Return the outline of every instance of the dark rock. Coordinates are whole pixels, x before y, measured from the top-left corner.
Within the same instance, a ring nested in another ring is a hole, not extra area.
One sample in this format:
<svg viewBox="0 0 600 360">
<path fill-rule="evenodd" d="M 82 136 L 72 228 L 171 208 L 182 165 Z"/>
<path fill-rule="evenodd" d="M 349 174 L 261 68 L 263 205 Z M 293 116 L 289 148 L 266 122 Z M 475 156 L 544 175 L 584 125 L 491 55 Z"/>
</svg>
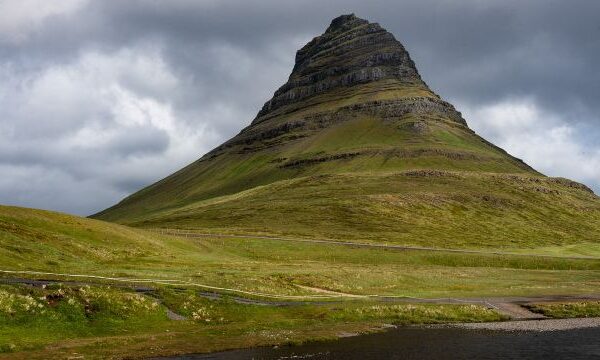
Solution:
<svg viewBox="0 0 600 360">
<path fill-rule="evenodd" d="M 333 20 L 330 26 L 324 34 L 315 38 L 297 52 L 295 65 L 287 83 L 277 90 L 271 100 L 267 101 L 255 119 L 254 124 L 264 120 L 264 116 L 279 108 L 336 88 L 345 87 L 386 79 L 392 79 L 409 84 L 416 84 L 426 87 L 419 75 L 414 63 L 405 49 L 391 34 L 375 23 L 370 23 L 351 14 L 341 16 Z"/>
</svg>

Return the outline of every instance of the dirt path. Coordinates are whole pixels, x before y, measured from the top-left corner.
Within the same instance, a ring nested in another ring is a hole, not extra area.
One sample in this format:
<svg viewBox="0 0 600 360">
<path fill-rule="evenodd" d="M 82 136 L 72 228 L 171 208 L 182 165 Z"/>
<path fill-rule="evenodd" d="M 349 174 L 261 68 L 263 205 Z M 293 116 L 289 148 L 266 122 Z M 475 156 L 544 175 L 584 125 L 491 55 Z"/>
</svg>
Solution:
<svg viewBox="0 0 600 360">
<path fill-rule="evenodd" d="M 495 308 L 499 312 L 509 317 L 514 320 L 525 320 L 543 319 L 547 318 L 543 315 L 531 312 L 531 311 L 517 303 L 507 303 L 502 302 L 498 303 L 491 303 Z"/>
<path fill-rule="evenodd" d="M 563 256 L 536 254 L 527 254 L 496 251 L 439 248 L 412 246 L 364 243 L 362 242 L 340 241 L 328 239 L 319 239 L 293 238 L 272 236 L 250 235 L 238 235 L 216 234 L 203 233 L 165 229 L 144 229 L 147 231 L 167 235 L 191 238 L 228 238 L 253 239 L 293 242 L 301 242 L 319 244 L 336 245 L 363 248 L 381 248 L 391 250 L 406 251 L 410 250 L 419 251 L 427 251 L 489 255 L 499 255 L 548 258 L 590 260 L 600 260 L 598 257 L 586 256 Z"/>
<path fill-rule="evenodd" d="M 88 281 L 78 283 L 85 284 L 99 283 L 106 285 L 119 284 L 124 286 L 143 283 L 148 284 L 185 287 L 189 288 L 194 287 L 221 293 L 233 293 L 245 296 L 289 300 L 309 300 L 338 298 L 344 295 L 322 295 L 318 294 L 306 295 L 271 294 L 232 288 L 228 288 L 191 282 L 183 280 L 167 279 L 152 279 L 146 278 L 142 279 L 136 278 L 110 277 L 98 275 L 58 273 L 27 270 L 10 270 L 0 269 L 0 274 L 9 275 L 13 281 L 33 281 L 30 279 L 15 277 L 25 275 L 39 277 L 45 277 L 49 276 L 63 278 L 68 278 L 87 279 Z M 59 282 L 66 283 L 70 282 L 75 283 L 79 282 L 51 278 L 53 279 L 34 280 L 39 281 Z"/>
<path fill-rule="evenodd" d="M 316 287 L 307 286 L 295 284 L 296 287 L 306 290 L 313 291 L 313 292 L 325 294 L 337 296 L 341 296 L 351 298 L 367 298 L 367 296 L 347 293 L 335 291 L 330 290 Z"/>
</svg>

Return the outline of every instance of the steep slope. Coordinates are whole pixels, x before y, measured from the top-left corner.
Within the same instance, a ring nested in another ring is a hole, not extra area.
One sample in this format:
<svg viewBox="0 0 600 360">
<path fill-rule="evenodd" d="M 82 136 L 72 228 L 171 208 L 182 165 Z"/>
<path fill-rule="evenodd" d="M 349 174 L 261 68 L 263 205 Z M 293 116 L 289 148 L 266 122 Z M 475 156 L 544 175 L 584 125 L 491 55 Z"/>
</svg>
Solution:
<svg viewBox="0 0 600 360">
<path fill-rule="evenodd" d="M 510 241 L 538 244 L 569 241 L 594 241 L 597 237 L 600 202 L 586 187 L 572 182 L 546 178 L 519 160 L 475 134 L 455 108 L 430 90 L 420 76 L 408 53 L 394 36 L 378 25 L 350 15 L 335 18 L 323 35 L 315 38 L 297 52 L 295 66 L 288 80 L 263 107 L 251 124 L 238 135 L 178 172 L 132 195 L 116 205 L 94 216 L 101 219 L 139 226 L 200 228 L 207 231 L 269 233 L 396 241 L 413 244 L 434 243 L 447 245 L 482 244 L 478 239 L 491 233 L 489 245 Z"/>
</svg>

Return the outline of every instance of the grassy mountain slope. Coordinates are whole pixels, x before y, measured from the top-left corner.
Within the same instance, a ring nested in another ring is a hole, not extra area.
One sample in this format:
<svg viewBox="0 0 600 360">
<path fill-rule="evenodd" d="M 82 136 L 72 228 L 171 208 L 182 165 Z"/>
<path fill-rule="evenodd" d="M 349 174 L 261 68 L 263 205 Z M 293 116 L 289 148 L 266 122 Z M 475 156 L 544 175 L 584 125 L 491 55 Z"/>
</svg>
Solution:
<svg viewBox="0 0 600 360">
<path fill-rule="evenodd" d="M 338 239 L 379 241 L 442 247 L 517 247 L 539 247 L 598 241 L 600 233 L 600 200 L 585 186 L 563 179 L 550 179 L 475 134 L 458 111 L 428 88 L 402 45 L 380 26 L 352 16 L 343 16 L 334 20 L 324 34 L 314 39 L 298 52 L 294 69 L 289 79 L 264 106 L 252 123 L 238 135 L 180 171 L 132 195 L 116 205 L 92 217 L 135 226 L 199 229 L 204 232 L 277 234 Z"/>
<path fill-rule="evenodd" d="M 275 138 L 251 143 L 255 148 L 249 151 L 245 142 L 210 154 L 171 176 L 131 196 L 116 206 L 97 215 L 101 219 L 130 223 L 133 219 L 146 217 L 149 212 L 169 208 L 175 208 L 201 200 L 232 194 L 258 186 L 281 180 L 325 174 L 362 173 L 374 174 L 407 169 L 437 169 L 516 173 L 534 173 L 528 167 L 485 142 L 467 128 L 450 123 L 420 118 L 416 120 L 409 117 L 395 121 L 385 121 L 374 116 L 355 116 L 325 129 L 289 131 Z M 418 122 L 420 129 L 414 128 Z"/>
<path fill-rule="evenodd" d="M 195 202 L 190 205 L 157 213 L 135 224 L 139 226 L 197 229 L 201 231 L 208 229 L 220 233 L 248 233 L 378 242 L 445 248 L 460 247 L 499 248 L 535 248 L 597 241 L 600 230 L 600 205 L 593 194 L 582 189 L 575 183 L 562 179 L 544 178 L 502 174 L 419 170 L 410 170 L 385 174 L 346 174 L 313 176 L 281 181 L 231 195 Z"/>
<path fill-rule="evenodd" d="M 160 258 L 164 254 L 175 255 L 175 251 L 181 248 L 181 252 L 189 250 L 189 246 L 176 241 L 169 241 L 139 230 L 115 224 L 48 211 L 8 206 L 0 206 L 0 262 L 2 269 L 53 271 L 59 272 L 64 271 L 73 273 L 103 271 L 116 274 L 124 264 L 134 268 L 140 259 Z"/>
</svg>

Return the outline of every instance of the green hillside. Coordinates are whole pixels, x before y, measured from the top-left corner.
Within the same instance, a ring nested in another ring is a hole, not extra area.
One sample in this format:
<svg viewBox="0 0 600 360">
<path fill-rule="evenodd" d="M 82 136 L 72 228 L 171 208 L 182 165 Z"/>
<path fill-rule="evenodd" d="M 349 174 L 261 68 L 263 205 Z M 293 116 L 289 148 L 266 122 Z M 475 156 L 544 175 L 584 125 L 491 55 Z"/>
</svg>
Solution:
<svg viewBox="0 0 600 360">
<path fill-rule="evenodd" d="M 335 338 L 343 333 L 377 331 L 385 324 L 407 324 L 496 321 L 506 318 L 486 307 L 476 297 L 534 296 L 539 295 L 580 295 L 597 293 L 600 268 L 600 247 L 598 243 L 557 246 L 540 249 L 505 249 L 519 254 L 480 253 L 359 247 L 329 243 L 314 243 L 257 238 L 215 237 L 190 238 L 158 235 L 139 229 L 47 211 L 0 206 L 0 358 L 42 359 L 81 356 L 88 358 L 131 358 L 199 352 Z M 429 298 L 474 298 L 470 304 L 415 304 L 380 300 L 382 296 L 402 299 L 406 297 Z M 45 287 L 14 284 L 21 278 L 60 281 Z M 285 301 L 304 301 L 300 306 L 278 306 Z M 277 305 L 252 305 L 249 299 L 272 302 Z M 222 299 L 206 298 L 206 291 L 224 295 Z M 149 292 L 135 292 L 134 285 L 154 289 Z M 168 311 L 184 316 L 185 320 L 174 320 Z M 241 303 L 228 296 L 245 297 Z"/>
<path fill-rule="evenodd" d="M 355 173 L 375 175 L 413 169 L 430 169 L 535 174 L 529 167 L 487 143 L 464 126 L 448 122 L 427 120 L 420 117 L 418 122 L 409 117 L 393 121 L 386 121 L 373 116 L 353 116 L 349 119 L 324 129 L 318 129 L 303 133 L 298 130 L 293 130 L 280 136 L 296 140 L 278 139 L 278 145 L 264 144 L 264 140 L 254 144 L 258 149 L 245 150 L 247 141 L 213 152 L 171 176 L 133 195 L 114 207 L 95 216 L 101 219 L 132 223 L 158 210 L 178 208 L 195 202 L 231 194 L 283 180 L 319 175 L 339 175 Z"/>
<path fill-rule="evenodd" d="M 275 234 L 290 237 L 319 238 L 365 242 L 380 242 L 441 248 L 535 248 L 583 243 L 597 243 L 600 230 L 600 205 L 595 196 L 571 182 L 562 179 L 529 177 L 521 175 L 421 170 L 385 174 L 349 174 L 313 176 L 281 181 L 231 195 L 219 197 L 156 213 L 134 224 L 139 226 L 195 229 L 200 232 L 207 230 L 219 233 Z"/>
<path fill-rule="evenodd" d="M 524 254 L 555 255 L 561 258 L 520 256 L 519 243 L 504 249 L 507 254 L 442 252 L 419 250 L 390 251 L 384 248 L 358 248 L 327 243 L 311 243 L 253 238 L 230 238 L 212 237 L 192 238 L 165 236 L 119 225 L 41 210 L 0 206 L 0 271 L 18 271 L 14 273 L 0 273 L 0 277 L 55 277 L 50 274 L 35 274 L 28 271 L 83 276 L 74 278 L 57 276 L 60 280 L 101 281 L 96 276 L 173 282 L 177 285 L 207 290 L 213 287 L 232 290 L 232 294 L 251 296 L 247 292 L 275 295 L 318 297 L 322 294 L 309 288 L 314 287 L 360 295 L 421 296 L 463 295 L 472 296 L 500 294 L 565 293 L 593 292 L 598 285 L 593 283 L 600 268 L 600 245 L 596 242 L 558 245 L 527 250 Z M 570 259 L 566 256 L 583 256 L 592 258 Z"/>
<path fill-rule="evenodd" d="M 386 29 L 348 14 L 334 20 L 324 34 L 312 40 L 297 53 L 295 66 L 289 79 L 264 106 L 252 123 L 238 135 L 180 171 L 128 197 L 118 204 L 93 216 L 99 219 L 146 228 L 182 228 L 215 233 L 264 234 L 394 243 L 447 248 L 456 247 L 482 247 L 535 248 L 599 242 L 600 230 L 600 201 L 587 187 L 568 180 L 547 178 L 474 133 L 458 111 L 428 88 L 403 46 Z"/>
</svg>

